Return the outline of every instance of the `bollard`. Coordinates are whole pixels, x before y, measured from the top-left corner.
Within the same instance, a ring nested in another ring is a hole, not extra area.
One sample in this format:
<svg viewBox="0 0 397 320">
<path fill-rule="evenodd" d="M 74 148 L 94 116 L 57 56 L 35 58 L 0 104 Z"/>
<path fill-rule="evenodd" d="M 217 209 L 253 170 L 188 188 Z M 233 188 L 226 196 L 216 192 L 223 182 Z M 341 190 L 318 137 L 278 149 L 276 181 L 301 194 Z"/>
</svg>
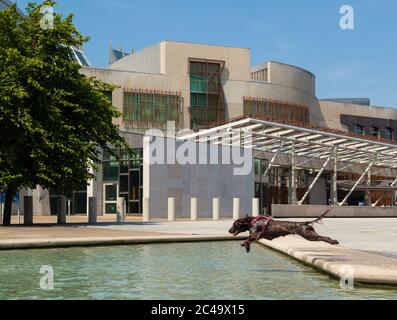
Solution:
<svg viewBox="0 0 397 320">
<path fill-rule="evenodd" d="M 220 220 L 220 207 L 219 198 L 213 198 L 213 220 Z"/>
<path fill-rule="evenodd" d="M 117 223 L 123 223 L 125 220 L 124 203 L 124 197 L 118 197 L 117 200 Z"/>
<path fill-rule="evenodd" d="M 97 222 L 97 204 L 96 197 L 89 197 L 89 206 L 88 211 L 89 209 L 88 222 L 90 224 L 96 224 Z"/>
<path fill-rule="evenodd" d="M 25 196 L 24 199 L 24 225 L 33 225 L 33 196 Z"/>
<path fill-rule="evenodd" d="M 173 197 L 169 198 L 168 199 L 168 221 L 173 222 L 171 221 L 175 221 L 175 198 L 171 198 Z"/>
<path fill-rule="evenodd" d="M 240 198 L 234 198 L 233 201 L 233 218 L 234 220 L 238 220 L 240 217 Z"/>
<path fill-rule="evenodd" d="M 253 198 L 252 201 L 252 216 L 254 217 L 258 217 L 259 215 L 259 199 L 257 198 Z"/>
<path fill-rule="evenodd" d="M 197 198 L 191 198 L 191 219 L 192 221 L 196 221 L 198 220 L 197 211 Z"/>
<path fill-rule="evenodd" d="M 57 223 L 60 224 L 66 224 L 67 205 L 67 201 L 65 196 L 62 196 L 58 198 L 59 207 L 59 211 L 57 217 Z"/>
<path fill-rule="evenodd" d="M 147 198 L 143 198 L 142 204 L 143 208 L 142 207 L 143 217 L 143 222 L 150 222 L 150 218 L 149 205 L 149 198 L 145 197 Z"/>
</svg>

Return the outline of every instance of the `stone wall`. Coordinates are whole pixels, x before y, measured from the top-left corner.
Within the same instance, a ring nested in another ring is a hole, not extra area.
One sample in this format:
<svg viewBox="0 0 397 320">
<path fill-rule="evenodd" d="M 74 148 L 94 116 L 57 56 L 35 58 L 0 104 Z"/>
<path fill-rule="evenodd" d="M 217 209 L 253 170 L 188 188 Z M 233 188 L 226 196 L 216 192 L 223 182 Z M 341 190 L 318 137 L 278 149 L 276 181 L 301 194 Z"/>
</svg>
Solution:
<svg viewBox="0 0 397 320">
<path fill-rule="evenodd" d="M 144 154 L 143 189 L 144 197 L 149 197 L 150 214 L 151 218 L 166 218 L 168 213 L 168 197 L 175 198 L 176 217 L 190 217 L 190 199 L 195 196 L 198 200 L 198 217 L 212 217 L 212 198 L 220 198 L 220 217 L 232 217 L 233 209 L 233 198 L 241 198 L 241 214 L 247 214 L 251 212 L 252 199 L 254 195 L 254 176 L 252 150 L 238 148 L 235 152 L 244 152 L 244 161 L 251 162 L 249 172 L 244 175 L 237 175 L 235 170 L 242 167 L 234 164 L 222 164 L 221 159 L 222 153 L 229 147 L 191 142 L 191 146 L 208 150 L 206 155 L 201 152 L 196 156 L 196 164 L 150 164 L 148 159 L 152 157 L 149 138 L 144 138 Z M 160 141 L 170 141 L 172 140 L 156 137 Z M 176 145 L 177 149 L 182 143 L 177 141 Z M 219 164 L 203 164 L 211 161 Z M 214 156 L 217 152 L 219 156 Z"/>
<path fill-rule="evenodd" d="M 356 207 L 352 206 L 344 207 L 333 207 L 318 205 L 309 205 L 311 206 L 304 205 L 300 206 L 296 205 L 282 205 L 272 204 L 272 211 L 274 218 L 315 218 L 319 216 L 324 213 L 327 209 L 332 208 L 327 217 L 332 218 L 353 218 L 366 217 L 370 218 L 391 217 L 397 217 L 397 207 Z"/>
</svg>

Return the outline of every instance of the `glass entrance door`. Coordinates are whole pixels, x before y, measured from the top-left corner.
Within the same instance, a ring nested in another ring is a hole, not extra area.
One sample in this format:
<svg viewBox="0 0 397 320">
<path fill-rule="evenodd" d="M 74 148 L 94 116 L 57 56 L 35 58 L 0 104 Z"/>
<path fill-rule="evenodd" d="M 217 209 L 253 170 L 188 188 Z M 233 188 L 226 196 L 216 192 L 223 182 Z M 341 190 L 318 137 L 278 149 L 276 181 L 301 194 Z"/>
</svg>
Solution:
<svg viewBox="0 0 397 320">
<path fill-rule="evenodd" d="M 106 214 L 116 214 L 117 212 L 117 198 L 119 190 L 118 184 L 114 183 L 108 183 L 103 185 L 103 193 L 104 197 L 103 206 L 104 206 L 103 211 Z"/>
</svg>

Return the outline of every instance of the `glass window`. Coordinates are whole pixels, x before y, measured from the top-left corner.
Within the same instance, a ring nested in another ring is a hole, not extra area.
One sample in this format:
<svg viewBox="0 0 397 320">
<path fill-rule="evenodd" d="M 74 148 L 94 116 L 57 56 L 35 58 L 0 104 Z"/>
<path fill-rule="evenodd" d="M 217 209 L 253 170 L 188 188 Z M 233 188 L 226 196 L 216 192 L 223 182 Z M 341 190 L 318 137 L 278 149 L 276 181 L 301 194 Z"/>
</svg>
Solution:
<svg viewBox="0 0 397 320">
<path fill-rule="evenodd" d="M 220 111 L 221 107 L 221 83 L 220 79 L 221 69 L 221 64 L 208 61 L 190 61 L 190 87 L 191 99 L 190 108 L 191 127 L 194 127 L 211 124 L 219 120 L 222 115 Z M 200 111 L 194 109 L 200 107 Z"/>
<path fill-rule="evenodd" d="M 77 214 L 86 214 L 87 212 L 87 192 L 74 192 L 74 199 L 73 203 L 74 213 Z"/>
<path fill-rule="evenodd" d="M 208 72 L 211 73 L 216 73 L 220 72 L 220 64 L 218 63 L 208 63 Z"/>
<path fill-rule="evenodd" d="M 109 181 L 113 182 L 114 181 L 118 181 L 119 171 L 119 162 L 113 161 L 107 161 L 103 162 L 103 179 L 105 182 L 109 182 Z"/>
<path fill-rule="evenodd" d="M 112 103 L 112 91 L 107 91 L 103 92 L 104 94 L 111 103 Z"/>
<path fill-rule="evenodd" d="M 120 175 L 119 184 L 120 184 L 119 187 L 120 193 L 128 193 L 129 189 L 128 183 L 129 183 L 128 175 Z"/>
<path fill-rule="evenodd" d="M 271 100 L 260 98 L 245 98 L 244 101 L 244 114 L 247 115 L 254 114 L 261 115 L 271 120 L 304 123 L 309 123 L 309 110 L 308 106 L 285 102 L 275 100 Z"/>
<path fill-rule="evenodd" d="M 127 161 L 121 161 L 120 164 L 120 174 L 127 173 L 128 173 L 129 167 L 129 162 Z"/>
<path fill-rule="evenodd" d="M 388 127 L 386 127 L 385 131 L 385 135 L 387 139 L 392 140 L 394 139 L 394 130 L 392 128 Z"/>
<path fill-rule="evenodd" d="M 205 107 L 207 104 L 207 95 L 202 93 L 192 93 L 191 96 L 191 106 L 194 107 L 198 106 L 203 107 Z"/>
<path fill-rule="evenodd" d="M 115 184 L 113 185 L 106 185 L 105 188 L 105 201 L 116 201 L 117 199 L 117 185 Z"/>
<path fill-rule="evenodd" d="M 105 214 L 116 214 L 117 212 L 117 204 L 115 203 L 106 203 L 105 206 L 105 212 L 106 210 Z"/>
<path fill-rule="evenodd" d="M 379 137 L 379 128 L 374 126 L 373 126 L 370 127 L 370 132 L 371 136 L 375 137 Z"/>
<path fill-rule="evenodd" d="M 130 184 L 131 188 L 130 193 L 130 199 L 133 200 L 139 200 L 139 193 L 140 183 L 140 179 L 139 174 L 141 173 L 137 170 L 134 170 L 130 171 Z"/>
<path fill-rule="evenodd" d="M 151 127 L 162 127 L 166 125 L 167 121 L 175 121 L 178 129 L 181 125 L 181 118 L 182 120 L 180 109 L 182 98 L 178 95 L 152 93 L 140 92 L 124 92 L 123 113 L 123 119 L 126 127 L 140 129 Z M 196 85 L 198 90 L 201 84 L 199 80 Z"/>
<path fill-rule="evenodd" d="M 355 130 L 354 128 L 356 134 L 363 135 L 364 135 L 364 127 L 361 125 L 356 124 L 355 126 Z"/>
</svg>

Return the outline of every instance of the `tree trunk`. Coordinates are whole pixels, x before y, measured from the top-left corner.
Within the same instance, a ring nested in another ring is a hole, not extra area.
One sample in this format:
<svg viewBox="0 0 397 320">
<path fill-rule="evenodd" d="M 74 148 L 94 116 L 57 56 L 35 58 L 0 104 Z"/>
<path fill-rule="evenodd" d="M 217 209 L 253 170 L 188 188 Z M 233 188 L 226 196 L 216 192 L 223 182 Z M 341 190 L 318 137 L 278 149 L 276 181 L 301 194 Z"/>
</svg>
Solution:
<svg viewBox="0 0 397 320">
<path fill-rule="evenodd" d="M 5 202 L 3 220 L 3 226 L 7 226 L 11 225 L 11 219 L 12 201 L 17 188 L 14 187 L 8 187 L 7 191 L 6 189 Z"/>
</svg>

